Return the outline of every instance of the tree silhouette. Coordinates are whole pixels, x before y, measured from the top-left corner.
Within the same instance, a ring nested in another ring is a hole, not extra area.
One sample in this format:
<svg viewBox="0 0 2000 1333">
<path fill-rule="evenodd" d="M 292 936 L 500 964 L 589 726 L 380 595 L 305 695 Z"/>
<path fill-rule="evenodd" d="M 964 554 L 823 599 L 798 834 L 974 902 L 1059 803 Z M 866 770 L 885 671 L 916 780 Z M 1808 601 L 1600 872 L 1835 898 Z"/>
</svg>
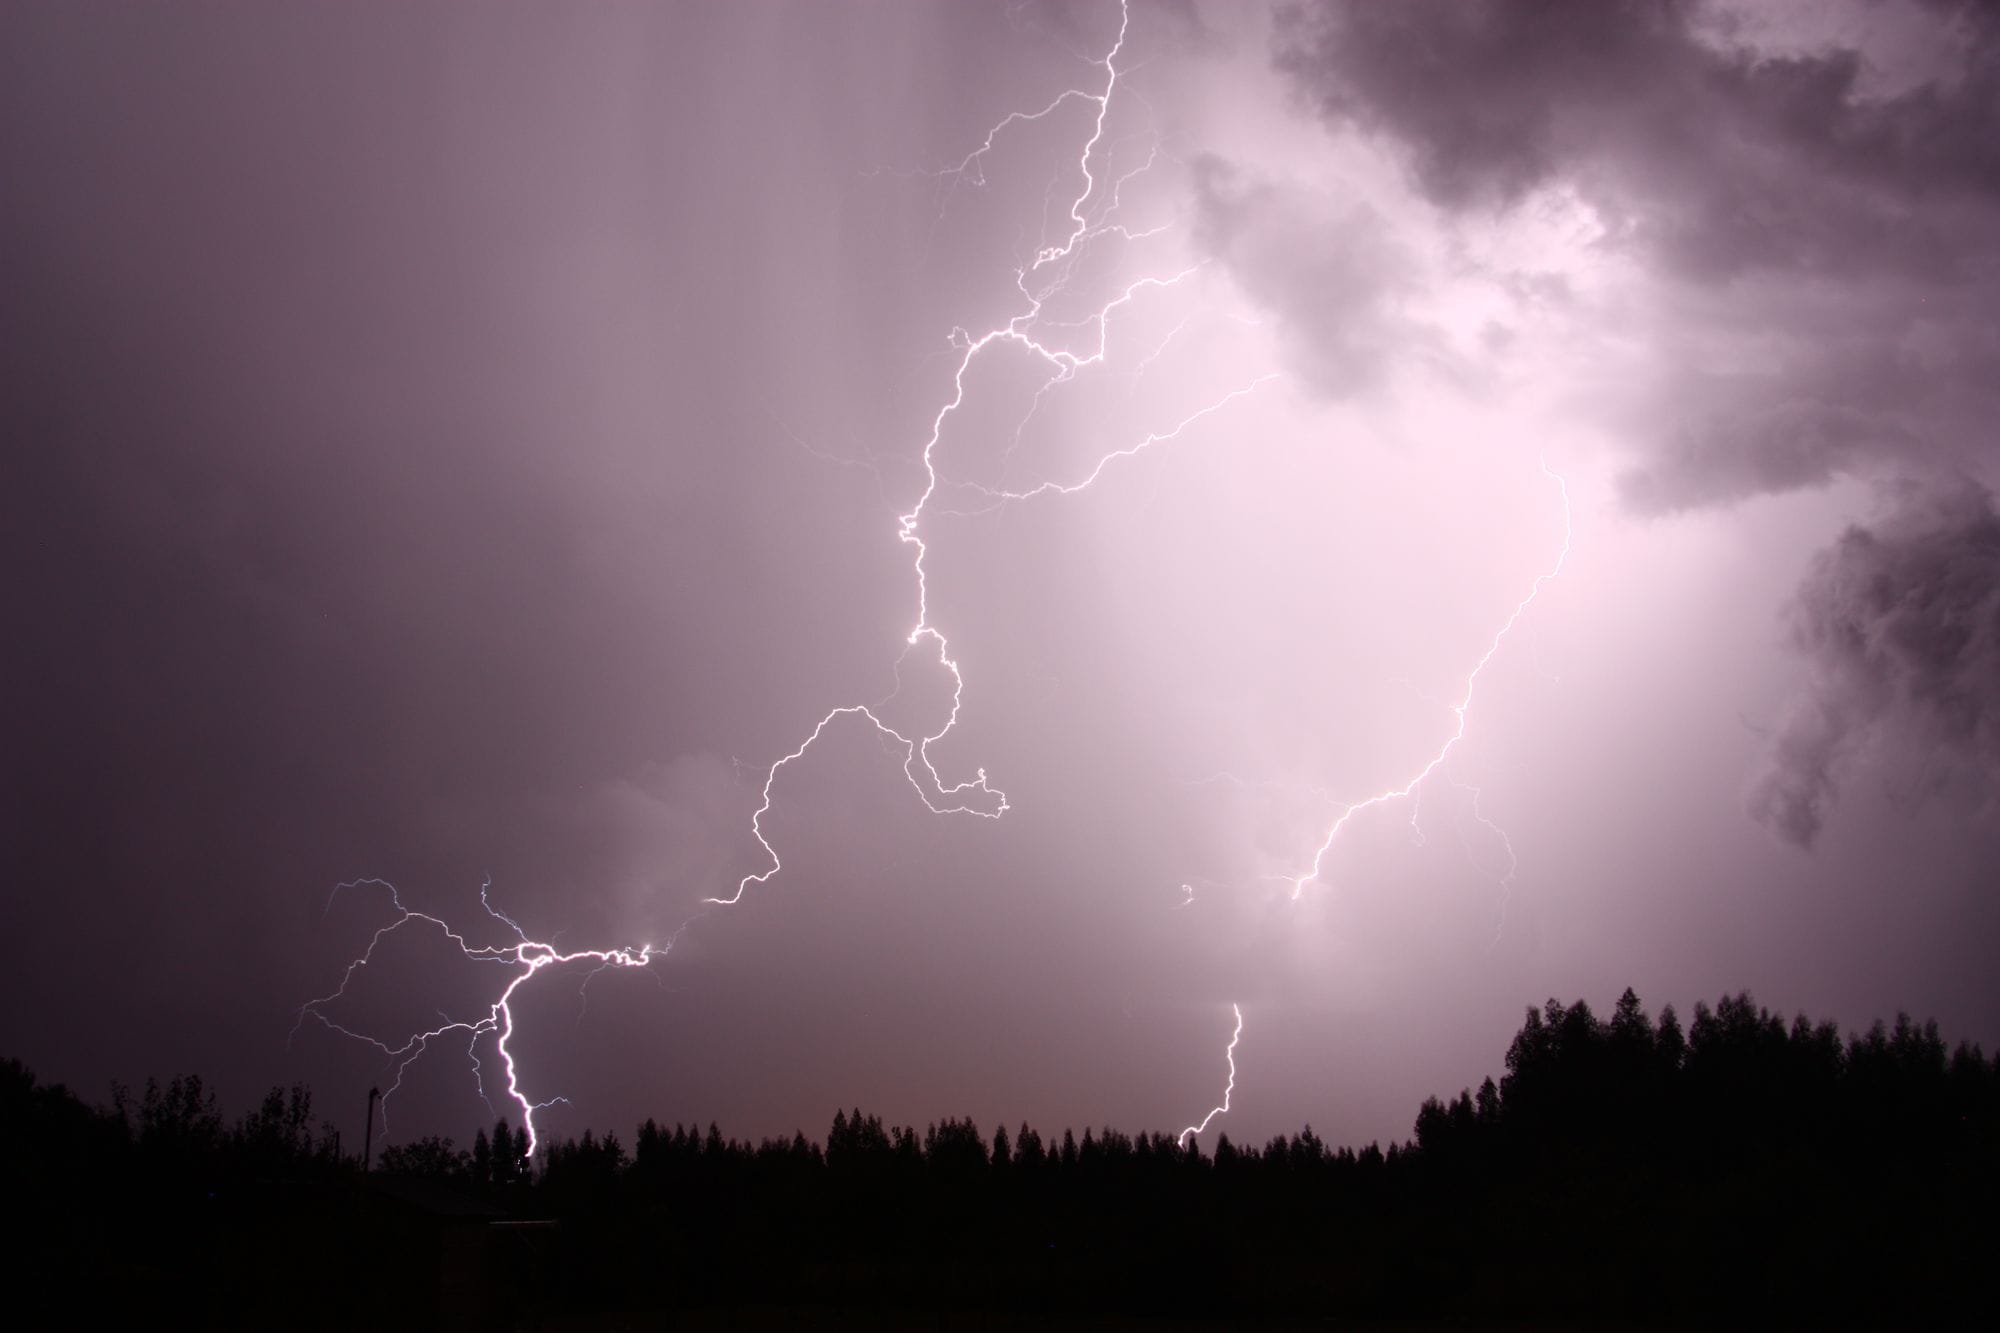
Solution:
<svg viewBox="0 0 2000 1333">
<path fill-rule="evenodd" d="M 1992 1200 L 2000 1186 L 2000 1070 L 1974 1045 L 1948 1049 L 1936 1027 L 1902 1015 L 1844 1039 L 1833 1023 L 1772 1014 L 1743 993 L 1696 1005 L 1686 1032 L 1670 1007 L 1653 1020 L 1629 989 L 1601 1017 L 1583 1000 L 1527 1008 L 1498 1078 L 1421 1104 L 1409 1142 L 1331 1147 L 1309 1127 L 1250 1146 L 1218 1132 L 1212 1146 L 1096 1125 L 1046 1136 L 1027 1123 L 984 1137 L 973 1120 L 945 1117 L 920 1131 L 853 1108 L 835 1112 L 823 1148 L 800 1133 L 744 1144 L 708 1126 L 640 1124 L 629 1152 L 613 1132 L 547 1139 L 528 1163 L 525 1133 L 503 1117 L 463 1152 L 441 1137 L 385 1146 L 371 1191 L 400 1176 L 442 1182 L 476 1200 L 449 1225 L 483 1229 L 498 1215 L 510 1259 L 481 1280 L 498 1301 L 532 1270 L 564 1310 L 625 1312 L 769 1302 L 850 1307 L 1188 1315 L 1687 1320 L 1718 1309 L 1767 1322 L 1928 1321 L 1981 1290 L 1996 1237 Z M 116 1291 L 128 1272 L 171 1273 L 184 1301 L 251 1303 L 292 1310 L 308 1289 L 329 1326 L 356 1323 L 387 1303 L 406 1309 L 425 1254 L 445 1253 L 411 1213 L 387 1233 L 330 1128 L 313 1129 L 307 1090 L 278 1087 L 232 1124 L 199 1077 L 149 1081 L 138 1097 L 118 1087 L 107 1112 L 0 1062 L 0 1188 L 39 1227 L 25 1250 L 40 1280 L 19 1286 L 27 1312 L 53 1321 L 80 1290 Z"/>
<path fill-rule="evenodd" d="M 385 1175 L 397 1175 L 441 1181 L 471 1182 L 471 1164 L 467 1153 L 456 1150 L 450 1138 L 428 1136 L 405 1143 L 384 1145 L 376 1168 Z"/>
</svg>

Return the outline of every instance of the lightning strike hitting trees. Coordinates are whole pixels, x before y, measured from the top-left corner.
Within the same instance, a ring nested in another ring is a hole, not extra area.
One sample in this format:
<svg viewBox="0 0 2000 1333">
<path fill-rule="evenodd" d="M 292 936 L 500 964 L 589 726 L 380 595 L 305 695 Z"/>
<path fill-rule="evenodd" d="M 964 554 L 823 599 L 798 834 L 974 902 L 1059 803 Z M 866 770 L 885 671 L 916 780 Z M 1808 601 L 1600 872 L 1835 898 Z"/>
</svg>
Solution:
<svg viewBox="0 0 2000 1333">
<path fill-rule="evenodd" d="M 1225 1054 L 1228 1072 L 1222 1100 L 1197 1123 L 1185 1127 L 1177 1137 L 1177 1142 L 1184 1148 L 1190 1139 L 1198 1136 L 1205 1131 L 1215 1118 L 1229 1112 L 1236 1076 L 1235 1052 L 1243 1030 L 1243 1013 L 1240 1005 L 1232 1005 L 1235 1023 Z"/>
<path fill-rule="evenodd" d="M 469 1058 L 482 1101 L 487 1096 L 477 1050 L 480 1039 L 491 1034 L 505 1071 L 506 1094 L 521 1108 L 531 1156 L 537 1144 L 534 1112 L 563 1101 L 559 1096 L 531 1104 L 522 1088 L 510 1043 L 515 1030 L 511 1001 L 523 985 L 546 968 L 580 962 L 594 962 L 604 967 L 642 968 L 667 950 L 649 944 L 630 949 L 560 951 L 550 944 L 530 939 L 516 922 L 490 903 L 487 886 L 482 885 L 481 902 L 490 917 L 508 927 L 517 938 L 512 945 L 476 946 L 438 917 L 405 908 L 393 883 L 372 877 L 338 884 L 334 893 L 363 886 L 385 889 L 397 918 L 376 930 L 362 954 L 348 964 L 336 989 L 303 1005 L 293 1034 L 309 1015 L 333 1031 L 379 1049 L 393 1067 L 394 1079 L 380 1100 L 386 1127 L 387 1102 L 400 1087 L 406 1070 L 437 1040 L 454 1034 L 466 1038 Z M 439 1027 L 410 1034 L 396 1045 L 343 1025 L 327 1015 L 324 1008 L 345 995 L 349 984 L 373 959 L 377 947 L 389 935 L 411 925 L 433 928 L 470 960 L 490 962 L 517 969 L 483 1017 L 472 1021 L 446 1019 Z"/>
</svg>

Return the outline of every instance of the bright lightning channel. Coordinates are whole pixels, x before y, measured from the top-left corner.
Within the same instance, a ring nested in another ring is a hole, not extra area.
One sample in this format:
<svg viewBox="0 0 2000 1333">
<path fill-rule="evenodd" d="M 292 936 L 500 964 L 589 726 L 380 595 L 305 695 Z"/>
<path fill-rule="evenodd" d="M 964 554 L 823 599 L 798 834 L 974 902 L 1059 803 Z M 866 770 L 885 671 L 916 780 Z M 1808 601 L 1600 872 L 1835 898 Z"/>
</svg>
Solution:
<svg viewBox="0 0 2000 1333">
<path fill-rule="evenodd" d="M 1570 557 L 1573 534 L 1573 517 L 1566 479 L 1542 461 L 1541 472 L 1555 483 L 1562 501 L 1563 535 L 1560 552 L 1551 567 L 1536 577 L 1526 593 L 1494 635 L 1468 675 L 1458 701 L 1450 708 L 1455 723 L 1448 735 L 1426 763 L 1402 785 L 1385 789 L 1344 807 L 1319 844 L 1308 869 L 1287 879 L 1294 901 L 1302 895 L 1306 884 L 1321 877 L 1327 856 L 1353 817 L 1375 806 L 1410 797 L 1443 766 L 1467 733 L 1469 712 L 1480 678 L 1506 639 L 1548 583 L 1558 577 Z M 1481 821 L 1505 839 L 1505 834 L 1481 815 Z"/>
<path fill-rule="evenodd" d="M 1199 1123 L 1190 1125 L 1182 1130 L 1176 1141 L 1184 1148 L 1190 1139 L 1198 1136 L 1205 1131 L 1213 1120 L 1229 1111 L 1236 1078 L 1235 1052 L 1243 1029 L 1243 1014 L 1240 1004 L 1232 1004 L 1236 1025 L 1225 1051 L 1228 1073 L 1222 1101 L 1205 1115 Z"/>
<path fill-rule="evenodd" d="M 750 829 L 769 864 L 740 878 L 731 894 L 702 899 L 704 907 L 734 906 L 751 886 L 767 884 L 784 866 L 763 828 L 780 772 L 806 755 L 831 724 L 850 717 L 861 720 L 902 747 L 904 775 L 928 811 L 997 819 L 1010 808 L 1005 792 L 991 785 L 982 767 L 969 779 L 948 785 L 930 758 L 930 747 L 951 733 L 961 715 L 965 679 L 945 634 L 932 620 L 922 522 L 942 486 L 935 461 L 949 422 L 966 403 L 966 374 L 987 350 L 1012 346 L 1041 361 L 1049 373 L 1043 392 L 1105 362 L 1110 318 L 1145 292 L 1176 287 L 1199 268 L 1135 280 L 1083 320 L 1060 323 L 1041 319 L 1046 302 L 1067 288 L 1070 264 L 1087 244 L 1106 236 L 1130 242 L 1164 229 L 1133 230 L 1107 221 L 1124 183 L 1150 168 L 1159 155 L 1156 147 L 1145 165 L 1114 180 L 1102 207 L 1092 205 L 1100 186 L 1093 168 L 1119 78 L 1118 60 L 1130 31 L 1129 0 L 1121 0 L 1118 37 L 1098 65 L 1105 74 L 1101 92 L 1068 89 L 1037 112 L 1012 112 L 990 128 L 980 146 L 940 177 L 984 185 L 983 159 L 1009 127 L 1042 120 L 1075 100 L 1095 105 L 1091 131 L 1075 162 L 1083 184 L 1066 211 L 1067 233 L 1013 273 L 1026 307 L 978 336 L 954 328 L 950 341 L 959 353 L 951 394 L 934 416 L 920 456 L 926 481 L 914 505 L 897 517 L 897 538 L 914 547 L 915 619 L 904 650 L 927 643 L 953 682 L 951 705 L 941 728 L 911 736 L 891 726 L 866 704 L 830 709 L 795 748 L 769 765 Z M 404 907 L 394 886 L 383 879 L 344 882 L 336 890 L 375 885 L 386 890 L 396 917 L 374 933 L 362 954 L 348 964 L 336 989 L 301 1006 L 294 1034 L 309 1015 L 331 1030 L 379 1049 L 395 1071 L 389 1094 L 400 1088 L 406 1070 L 439 1038 L 463 1035 L 481 1098 L 487 1096 L 477 1046 L 491 1035 L 505 1072 L 505 1093 L 520 1109 L 530 1157 L 540 1143 L 535 1113 L 564 1099 L 530 1102 L 510 1043 L 515 1032 L 512 999 L 538 974 L 576 962 L 595 962 L 591 977 L 607 968 L 643 968 L 668 953 L 688 921 L 663 945 L 568 951 L 529 937 L 519 923 L 492 905 L 484 885 L 480 901 L 489 916 L 513 932 L 513 943 L 477 946 L 437 916 Z M 411 926 L 435 928 L 467 958 L 516 969 L 485 1015 L 473 1021 L 453 1020 L 392 1043 L 345 1026 L 326 1013 L 368 965 L 384 938 Z M 1050 495 L 1073 495 L 1091 486 L 1115 463 L 1178 438 L 1188 429 L 1275 378 L 1266 374 L 1195 412 L 1171 428 L 1104 455 L 1080 480 L 1017 491 L 980 489 L 994 507 Z M 1056 343 L 1043 330 L 1093 328 L 1095 345 L 1082 353 Z M 1190 1131 L 1196 1133 L 1229 1107 L 1227 1090 L 1222 1104 Z M 1234 1088 L 1234 1036 L 1227 1051 Z"/>
<path fill-rule="evenodd" d="M 538 1146 L 534 1112 L 563 1101 L 560 1097 L 531 1104 L 523 1091 L 510 1041 L 514 1034 L 513 998 L 523 985 L 544 969 L 589 960 L 603 967 L 642 968 L 669 949 L 648 944 L 632 949 L 558 951 L 553 945 L 529 939 L 515 921 L 490 903 L 487 885 L 482 885 L 481 901 L 489 916 L 513 929 L 518 938 L 513 945 L 474 945 L 439 917 L 404 907 L 394 884 L 379 878 L 365 878 L 337 884 L 333 893 L 365 886 L 385 889 L 396 918 L 375 931 L 364 951 L 346 966 L 336 989 L 301 1006 L 293 1031 L 294 1036 L 309 1015 L 334 1032 L 380 1049 L 393 1068 L 394 1079 L 379 1103 L 386 1128 L 389 1100 L 400 1089 L 406 1071 L 429 1048 L 429 1043 L 450 1034 L 465 1035 L 480 1096 L 486 1098 L 482 1069 L 475 1053 L 480 1038 L 495 1034 L 497 1051 L 506 1070 L 506 1094 L 521 1108 L 530 1157 Z M 341 1024 L 326 1014 L 325 1007 L 344 997 L 350 982 L 372 962 L 376 950 L 385 938 L 413 924 L 435 928 L 468 959 L 519 968 L 490 1006 L 487 1015 L 475 1021 L 449 1019 L 436 1028 L 411 1034 L 398 1046 Z"/>
</svg>

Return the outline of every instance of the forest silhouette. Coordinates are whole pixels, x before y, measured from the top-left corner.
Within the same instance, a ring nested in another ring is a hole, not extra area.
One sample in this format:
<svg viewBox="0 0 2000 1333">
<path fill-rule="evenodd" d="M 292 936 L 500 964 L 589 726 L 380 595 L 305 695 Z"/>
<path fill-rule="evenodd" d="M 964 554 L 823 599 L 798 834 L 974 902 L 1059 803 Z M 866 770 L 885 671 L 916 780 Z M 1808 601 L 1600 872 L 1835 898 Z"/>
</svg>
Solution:
<svg viewBox="0 0 2000 1333">
<path fill-rule="evenodd" d="M 2000 1065 L 1904 1016 L 1843 1039 L 1832 1022 L 1786 1021 L 1741 995 L 1697 1006 L 1685 1030 L 1670 1006 L 1654 1021 L 1629 989 L 1605 1018 L 1581 1001 L 1529 1009 L 1497 1079 L 1420 1107 L 1408 1142 L 1332 1148 L 1307 1129 L 1251 1147 L 1217 1135 L 1211 1153 L 1159 1133 L 981 1128 L 950 1118 L 918 1131 L 857 1110 L 837 1113 L 825 1139 L 730 1140 L 715 1126 L 641 1124 L 629 1142 L 609 1132 L 549 1143 L 525 1162 L 526 1135 L 503 1119 L 464 1148 L 433 1137 L 381 1147 L 371 1172 L 328 1126 L 315 1125 L 309 1091 L 283 1087 L 231 1122 L 197 1076 L 118 1089 L 98 1108 L 10 1060 L 0 1064 L 6 1193 L 28 1234 L 8 1244 L 15 1309 L 51 1318 L 95 1311 L 216 1324 L 257 1318 L 328 1327 L 356 1322 L 525 1328 L 593 1313 L 627 1320 L 739 1309 L 1043 1316 L 1514 1318 L 1660 1321 L 1934 1316 L 1979 1303 L 1991 1267 L 2000 1166 Z"/>
</svg>

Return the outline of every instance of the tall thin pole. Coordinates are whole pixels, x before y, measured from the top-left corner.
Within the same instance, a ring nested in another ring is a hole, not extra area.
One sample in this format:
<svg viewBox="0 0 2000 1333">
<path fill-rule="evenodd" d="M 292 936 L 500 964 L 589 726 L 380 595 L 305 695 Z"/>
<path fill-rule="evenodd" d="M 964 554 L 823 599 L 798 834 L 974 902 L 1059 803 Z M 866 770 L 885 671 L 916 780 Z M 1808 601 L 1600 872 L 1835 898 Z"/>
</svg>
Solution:
<svg viewBox="0 0 2000 1333">
<path fill-rule="evenodd" d="M 372 1158 L 372 1135 L 377 1103 L 380 1097 L 379 1087 L 371 1087 L 368 1098 L 364 1135 L 363 1173 L 367 1173 L 371 1170 Z"/>
</svg>

